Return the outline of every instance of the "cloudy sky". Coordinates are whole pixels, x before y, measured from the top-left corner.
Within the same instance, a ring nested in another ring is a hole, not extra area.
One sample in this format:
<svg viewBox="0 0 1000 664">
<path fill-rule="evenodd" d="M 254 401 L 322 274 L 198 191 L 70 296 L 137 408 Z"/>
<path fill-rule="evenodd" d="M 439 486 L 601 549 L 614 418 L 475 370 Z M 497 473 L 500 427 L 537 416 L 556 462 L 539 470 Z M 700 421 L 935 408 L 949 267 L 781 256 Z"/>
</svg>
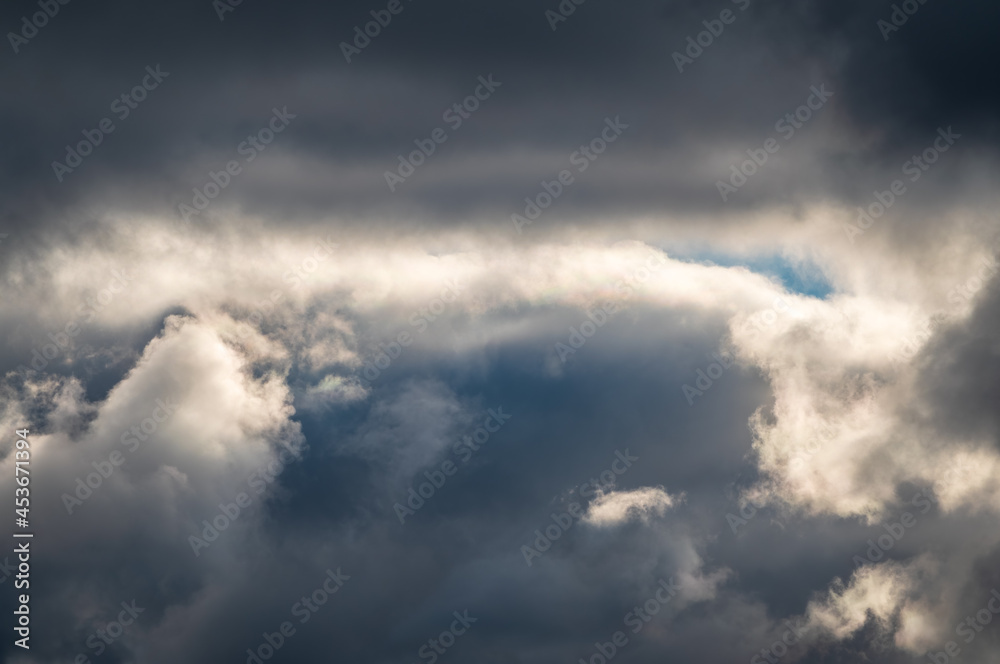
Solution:
<svg viewBox="0 0 1000 664">
<path fill-rule="evenodd" d="M 18 430 L 29 429 L 30 509 L 30 550 L 30 579 L 19 587 L 15 538 L 0 556 L 3 662 L 101 664 L 316 662 L 546 664 L 551 663 L 1000 663 L 1000 283 L 999 278 L 1000 101 L 993 76 L 1000 5 L 984 0 L 799 0 L 466 2 L 409 0 L 322 3 L 207 0 L 148 3 L 16 0 L 3 4 L 0 117 L 0 498 L 14 509 Z M 30 641 L 11 629 L 22 593 L 30 593 Z"/>
</svg>

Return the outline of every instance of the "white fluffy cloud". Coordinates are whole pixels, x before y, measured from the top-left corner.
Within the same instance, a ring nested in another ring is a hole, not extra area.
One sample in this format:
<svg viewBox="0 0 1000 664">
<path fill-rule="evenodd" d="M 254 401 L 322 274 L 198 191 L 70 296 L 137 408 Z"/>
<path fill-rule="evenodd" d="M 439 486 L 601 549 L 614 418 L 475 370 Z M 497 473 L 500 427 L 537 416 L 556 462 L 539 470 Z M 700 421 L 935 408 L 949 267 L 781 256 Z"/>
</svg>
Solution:
<svg viewBox="0 0 1000 664">
<path fill-rule="evenodd" d="M 629 491 L 611 491 L 601 494 L 591 502 L 583 519 L 585 523 L 598 527 L 611 527 L 632 520 L 648 521 L 652 516 L 661 516 L 674 505 L 680 498 L 669 495 L 661 487 L 646 487 Z"/>
<path fill-rule="evenodd" d="M 405 486 L 418 471 L 440 460 L 481 406 L 438 377 L 423 377 L 395 383 L 362 380 L 364 368 L 404 331 L 414 338 L 392 362 L 440 361 L 458 354 L 483 357 L 498 345 L 532 342 L 550 350 L 566 333 L 550 319 L 553 310 L 580 312 L 615 301 L 633 322 L 641 309 L 728 323 L 729 334 L 719 336 L 715 346 L 735 351 L 740 367 L 762 372 L 774 399 L 751 416 L 753 459 L 762 475 L 747 495 L 810 517 L 859 518 L 875 524 L 897 505 L 899 487 L 906 482 L 933 490 L 943 514 L 1000 510 L 1000 453 L 988 435 L 929 427 L 922 379 L 944 333 L 967 326 L 980 300 L 949 309 L 939 333 L 919 335 L 948 291 L 913 273 L 899 276 L 895 289 L 858 279 L 824 300 L 797 294 L 750 270 L 681 261 L 640 242 L 483 246 L 465 237 L 454 240 L 461 248 L 444 254 L 411 247 L 360 244 L 310 263 L 322 241 L 306 234 L 279 239 L 262 230 L 206 248 L 204 238 L 185 238 L 152 229 L 142 242 L 126 233 L 115 241 L 24 265 L 17 303 L 53 291 L 34 324 L 19 331 L 15 352 L 23 362 L 102 288 L 111 265 L 132 271 L 130 283 L 96 313 L 73 343 L 85 350 L 60 353 L 50 368 L 66 368 L 103 335 L 141 339 L 141 330 L 163 325 L 149 342 L 122 342 L 119 357 L 135 356 L 131 368 L 101 400 L 90 401 L 80 380 L 43 372 L 11 388 L 3 420 L 8 426 L 44 411 L 36 442 L 47 475 L 60 490 L 41 499 L 37 509 L 68 524 L 59 537 L 70 544 L 87 536 L 116 537 L 133 530 L 182 556 L 191 554 L 184 540 L 247 486 L 248 476 L 274 462 L 283 446 L 297 453 L 303 442 L 293 405 L 320 415 L 379 396 L 348 438 L 337 441 L 336 452 L 375 464 L 393 487 Z M 919 652 L 938 643 L 961 598 L 945 589 L 971 580 L 974 559 L 941 550 L 937 558 L 953 562 L 950 573 L 925 558 L 864 568 L 809 605 L 804 618 L 827 638 L 847 639 L 873 617 L 905 651 Z M 684 496 L 646 486 L 603 493 L 590 503 L 583 521 L 595 532 L 637 523 L 655 531 Z M 705 538 L 671 527 L 673 545 L 658 541 L 654 547 L 675 562 L 686 601 L 720 601 L 732 571 L 705 566 Z M 117 449 L 126 461 L 68 517 L 62 498 Z M 177 409 L 131 452 L 128 431 L 154 415 L 159 399 Z M 267 518 L 258 502 L 215 549 L 227 551 Z M 580 545 L 583 558 L 611 555 L 615 543 L 595 534 Z M 938 295 L 915 304 L 904 296 L 926 282 Z M 986 556 L 996 542 L 981 540 L 974 549 Z M 824 263 L 834 267 L 844 256 L 832 249 Z M 765 622 L 754 631 L 763 637 L 778 627 Z M 7 301 L 0 309 L 14 316 L 21 305 Z M 948 260 L 943 272 L 959 272 L 957 257 Z M 656 560 L 634 561 L 653 572 Z M 562 367 L 542 373 L 557 381 Z"/>
</svg>

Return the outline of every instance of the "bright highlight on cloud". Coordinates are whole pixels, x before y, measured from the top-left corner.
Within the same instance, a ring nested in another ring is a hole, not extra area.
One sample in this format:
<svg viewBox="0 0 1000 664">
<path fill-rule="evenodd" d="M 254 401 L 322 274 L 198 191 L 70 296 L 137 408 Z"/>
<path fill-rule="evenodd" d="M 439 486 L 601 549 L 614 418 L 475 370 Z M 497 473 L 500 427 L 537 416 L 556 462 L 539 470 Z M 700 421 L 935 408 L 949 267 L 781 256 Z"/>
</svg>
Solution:
<svg viewBox="0 0 1000 664">
<path fill-rule="evenodd" d="M 583 522 L 599 527 L 609 527 L 633 520 L 647 521 L 653 516 L 661 516 L 674 505 L 676 499 L 659 488 L 646 487 L 627 492 L 618 492 L 614 491 L 601 495 L 590 504 L 588 511 Z"/>
</svg>

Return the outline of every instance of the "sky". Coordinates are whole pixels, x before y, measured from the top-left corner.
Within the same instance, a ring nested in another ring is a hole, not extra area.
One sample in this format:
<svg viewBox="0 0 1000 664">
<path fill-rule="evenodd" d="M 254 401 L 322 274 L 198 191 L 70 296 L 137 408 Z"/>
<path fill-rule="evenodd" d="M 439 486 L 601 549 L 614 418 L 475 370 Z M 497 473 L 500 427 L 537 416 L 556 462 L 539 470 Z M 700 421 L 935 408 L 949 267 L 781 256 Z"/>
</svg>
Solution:
<svg viewBox="0 0 1000 664">
<path fill-rule="evenodd" d="M 1 660 L 12 664 L 194 664 L 286 662 L 547 664 L 551 663 L 996 664 L 1000 661 L 1000 262 L 1000 98 L 992 76 L 1000 5 L 982 0 L 785 0 L 508 2 L 180 0 L 168 3 L 13 0 L 0 7 L 0 132 L 0 500 L 16 503 L 0 564 Z"/>
</svg>

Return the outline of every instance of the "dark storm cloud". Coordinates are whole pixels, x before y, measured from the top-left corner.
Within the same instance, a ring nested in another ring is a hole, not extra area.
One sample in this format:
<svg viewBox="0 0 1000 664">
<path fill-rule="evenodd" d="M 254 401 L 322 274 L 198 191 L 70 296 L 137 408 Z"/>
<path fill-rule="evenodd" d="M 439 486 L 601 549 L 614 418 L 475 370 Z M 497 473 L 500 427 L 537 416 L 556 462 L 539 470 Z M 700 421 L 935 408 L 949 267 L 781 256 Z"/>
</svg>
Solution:
<svg viewBox="0 0 1000 664">
<path fill-rule="evenodd" d="M 931 344 L 917 360 L 921 369 L 920 390 L 923 405 L 930 411 L 931 419 L 943 435 L 973 438 L 984 436 L 996 442 L 1000 441 L 1000 422 L 994 405 L 1000 397 L 1000 357 L 996 345 L 996 332 L 1000 317 L 1000 283 L 988 260 L 984 259 L 979 265 L 970 266 L 970 279 L 965 283 L 982 290 L 973 291 L 977 306 L 970 320 L 956 324 L 946 320 L 939 328 Z M 955 294 L 962 302 L 969 294 L 968 290 Z"/>
<path fill-rule="evenodd" d="M 95 10 L 69 3 L 16 54 L 8 53 L 4 69 L 6 96 L 0 114 L 9 147 L 4 162 L 6 227 L 27 229 L 29 222 L 81 225 L 87 217 L 114 210 L 179 217 L 178 208 L 234 158 L 243 139 L 265 127 L 274 106 L 298 116 L 255 163 L 247 163 L 205 215 L 233 209 L 309 219 L 337 216 L 394 224 L 475 221 L 503 226 L 539 188 L 540 179 L 553 180 L 578 148 L 599 136 L 605 118 L 620 116 L 630 128 L 553 207 L 544 219 L 548 228 L 580 213 L 625 216 L 652 212 L 725 213 L 788 201 L 807 204 L 830 195 L 845 202 L 864 201 L 870 189 L 944 125 L 954 125 L 980 145 L 992 145 L 996 127 L 989 110 L 997 92 L 976 79 L 975 63 L 992 61 L 991 40 L 970 38 L 967 30 L 984 30 L 998 10 L 979 3 L 953 6 L 930 2 L 885 41 L 875 21 L 892 14 L 890 5 L 828 3 L 736 4 L 584 3 L 552 32 L 544 12 L 557 6 L 516 3 L 488 9 L 459 3 L 403 3 L 403 11 L 348 65 L 338 45 L 382 6 L 359 2 L 332 5 L 243 3 L 219 20 L 211 3 L 191 2 L 145 7 L 110 2 Z M 724 206 L 714 188 L 736 157 L 774 135 L 774 123 L 806 101 L 811 86 L 826 83 L 835 97 L 746 189 Z M 77 169 L 58 182 L 50 164 L 108 116 L 117 127 Z M 449 139 L 392 194 L 383 176 L 439 126 Z M 478 77 L 492 74 L 502 85 L 457 130 L 448 129 L 441 112 L 474 92 Z M 728 7 L 737 18 L 680 74 L 672 55 Z M 170 75 L 124 120 L 108 110 L 111 102 L 141 82 L 147 65 L 158 65 Z M 14 28 L 36 5 L 20 3 L 5 6 L 2 24 Z M 788 152 L 806 151 L 806 166 L 788 170 Z"/>
</svg>

